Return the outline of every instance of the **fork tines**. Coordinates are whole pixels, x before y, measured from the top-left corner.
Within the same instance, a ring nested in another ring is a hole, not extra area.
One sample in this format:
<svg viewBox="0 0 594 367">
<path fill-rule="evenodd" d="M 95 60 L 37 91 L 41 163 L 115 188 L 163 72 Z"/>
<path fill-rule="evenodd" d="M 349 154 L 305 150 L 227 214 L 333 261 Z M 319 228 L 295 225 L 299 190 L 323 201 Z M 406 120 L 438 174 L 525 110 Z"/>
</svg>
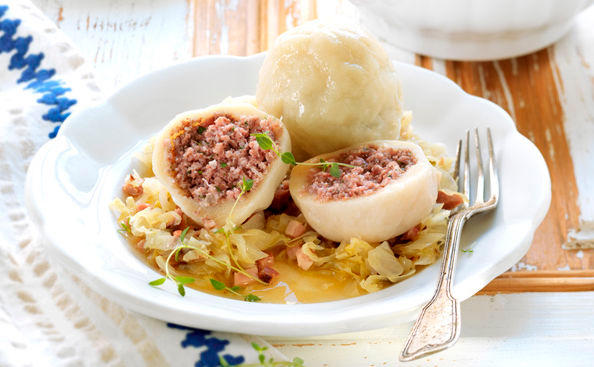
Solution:
<svg viewBox="0 0 594 367">
<path fill-rule="evenodd" d="M 485 172 L 483 163 L 479 131 L 476 127 L 474 130 L 474 144 L 476 159 L 476 183 L 471 186 L 471 177 L 470 148 L 471 132 L 467 129 L 465 140 L 459 140 L 456 156 L 456 161 L 453 175 L 458 185 L 458 191 L 464 194 L 467 198 L 471 206 L 482 206 L 482 204 L 492 205 L 496 205 L 499 197 L 499 184 L 495 164 L 495 160 L 492 135 L 490 128 L 487 128 L 488 160 L 488 176 L 485 182 Z M 464 156 L 462 176 L 460 172 L 461 157 Z M 485 194 L 487 190 L 487 185 L 489 189 L 489 197 L 485 203 Z M 474 190 L 474 200 L 471 200 L 471 195 Z"/>
</svg>

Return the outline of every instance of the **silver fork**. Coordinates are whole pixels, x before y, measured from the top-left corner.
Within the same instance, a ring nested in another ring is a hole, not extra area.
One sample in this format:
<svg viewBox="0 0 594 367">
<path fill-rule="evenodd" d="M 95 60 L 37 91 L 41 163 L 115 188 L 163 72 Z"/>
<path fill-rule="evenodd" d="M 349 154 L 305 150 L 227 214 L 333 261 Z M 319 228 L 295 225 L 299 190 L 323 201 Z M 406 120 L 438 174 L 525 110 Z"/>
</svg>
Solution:
<svg viewBox="0 0 594 367">
<path fill-rule="evenodd" d="M 460 164 L 462 148 L 462 139 L 458 144 L 454 175 L 458 185 L 458 191 L 463 193 L 470 200 L 471 191 L 477 191 L 472 205 L 465 203 L 454 210 L 451 214 L 447 228 L 440 276 L 435 294 L 431 300 L 423 308 L 411 332 L 400 357 L 400 361 L 410 361 L 431 353 L 443 350 L 453 345 L 458 339 L 460 332 L 460 316 L 459 301 L 452 296 L 452 284 L 462 229 L 466 221 L 475 214 L 491 210 L 496 207 L 499 199 L 499 183 L 497 174 L 491 132 L 488 128 L 487 132 L 489 156 L 487 182 L 485 180 L 478 129 L 474 129 L 477 165 L 477 176 L 475 190 L 471 189 L 470 158 L 469 150 L 470 140 L 470 131 L 466 132 L 464 159 L 464 174 L 462 186 L 460 180 Z M 489 197 L 485 202 L 486 183 L 489 188 Z"/>
</svg>

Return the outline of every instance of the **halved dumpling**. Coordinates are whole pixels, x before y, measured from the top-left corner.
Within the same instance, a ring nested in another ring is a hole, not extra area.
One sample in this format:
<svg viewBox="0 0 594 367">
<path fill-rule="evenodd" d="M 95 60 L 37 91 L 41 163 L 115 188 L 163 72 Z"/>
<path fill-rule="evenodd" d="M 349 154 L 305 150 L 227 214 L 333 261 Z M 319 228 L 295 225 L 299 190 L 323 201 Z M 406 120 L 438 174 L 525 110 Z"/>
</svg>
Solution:
<svg viewBox="0 0 594 367">
<path fill-rule="evenodd" d="M 202 109 L 184 112 L 176 116 L 159 134 L 156 139 L 152 158 L 154 174 L 167 188 L 175 202 L 183 212 L 199 224 L 209 228 L 223 226 L 241 190 L 240 186 L 244 178 L 253 180 L 253 188 L 242 196 L 233 211 L 231 219 L 233 223 L 240 224 L 253 213 L 269 206 L 273 198 L 275 191 L 285 176 L 288 168 L 273 151 L 261 149 L 253 134 L 266 132 L 278 146 L 281 151 L 290 151 L 291 147 L 289 134 L 280 120 L 247 103 L 223 103 Z"/>
<path fill-rule="evenodd" d="M 347 241 L 354 237 L 373 242 L 383 241 L 402 234 L 422 221 L 431 211 L 436 201 L 439 179 L 439 173 L 429 162 L 420 147 L 414 143 L 401 141 L 378 140 L 363 144 L 360 144 L 334 152 L 317 156 L 307 161 L 311 163 L 323 161 L 345 163 L 355 167 L 340 167 L 341 173 L 340 177 L 334 177 L 329 171 L 316 166 L 299 165 L 292 169 L 289 186 L 291 195 L 310 225 L 319 233 L 330 240 L 339 241 Z"/>
</svg>

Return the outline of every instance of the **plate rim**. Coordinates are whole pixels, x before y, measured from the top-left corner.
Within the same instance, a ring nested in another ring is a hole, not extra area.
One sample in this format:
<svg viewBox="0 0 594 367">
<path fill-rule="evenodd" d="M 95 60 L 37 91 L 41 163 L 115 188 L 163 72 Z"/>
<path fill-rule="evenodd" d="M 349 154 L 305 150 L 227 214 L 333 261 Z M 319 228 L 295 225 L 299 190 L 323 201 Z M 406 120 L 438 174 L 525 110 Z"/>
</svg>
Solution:
<svg viewBox="0 0 594 367">
<path fill-rule="evenodd" d="M 213 55 L 186 60 L 146 74 L 118 88 L 105 98 L 76 111 L 64 124 L 57 138 L 44 144 L 35 155 L 28 169 L 25 188 L 26 196 L 26 205 L 30 216 L 47 240 L 45 243 L 50 252 L 69 268 L 75 268 L 85 278 L 92 278 L 97 287 L 107 294 L 112 295 L 111 299 L 131 309 L 156 318 L 197 327 L 205 327 L 205 323 L 196 319 L 197 313 L 187 313 L 185 309 L 177 309 L 172 314 L 171 306 L 148 300 L 138 294 L 128 292 L 112 284 L 107 284 L 96 274 L 89 273 L 58 244 L 59 239 L 45 228 L 43 214 L 35 201 L 35 187 L 40 178 L 47 154 L 69 140 L 62 131 L 66 132 L 76 123 L 78 114 L 90 108 L 96 108 L 109 103 L 128 90 L 133 89 L 136 83 L 175 68 L 183 67 L 208 60 L 231 60 L 239 62 L 257 62 L 264 57 L 265 52 L 246 57 Z M 457 94 L 484 103 L 504 114 L 508 123 L 511 123 L 512 132 L 540 156 L 538 162 L 546 175 L 543 188 L 546 196 L 542 203 L 539 216 L 530 218 L 530 229 L 525 237 L 518 242 L 521 253 L 514 263 L 528 250 L 536 229 L 547 213 L 551 198 L 550 179 L 547 166 L 541 153 L 532 142 L 518 132 L 512 119 L 501 107 L 485 99 L 468 94 L 455 83 L 443 75 L 409 64 L 393 61 L 399 67 L 411 68 L 418 72 L 426 73 L 447 83 L 449 88 L 455 87 Z M 288 327 L 300 326 L 288 332 L 279 333 L 263 330 L 262 335 L 310 336 L 341 332 L 346 332 L 381 327 L 377 322 L 370 327 L 352 326 L 364 322 L 365 315 L 357 316 L 344 315 L 345 317 L 336 317 L 332 320 L 307 320 L 308 326 L 304 327 L 301 321 L 289 320 L 283 324 Z M 500 273 L 510 267 L 505 264 L 496 264 L 484 269 L 480 274 L 465 280 L 465 286 L 470 289 L 465 292 L 455 292 L 461 300 L 468 298 Z M 244 317 L 232 318 L 213 315 L 206 315 L 210 319 L 208 328 L 212 328 L 213 319 L 217 330 L 236 332 L 253 333 L 254 321 L 245 322 Z M 383 312 L 382 317 L 400 318 L 402 322 L 413 318 L 423 304 L 415 304 L 392 312 Z M 291 305 L 301 309 L 314 308 L 317 304 Z M 338 303 L 348 301 L 348 299 L 323 303 Z M 273 305 L 288 309 L 289 305 Z M 323 330 L 319 330 L 320 324 L 324 326 Z M 456 290 L 462 287 L 458 283 Z M 232 301 L 246 303 L 241 301 L 229 300 Z M 365 295 L 356 298 L 369 296 Z"/>
</svg>

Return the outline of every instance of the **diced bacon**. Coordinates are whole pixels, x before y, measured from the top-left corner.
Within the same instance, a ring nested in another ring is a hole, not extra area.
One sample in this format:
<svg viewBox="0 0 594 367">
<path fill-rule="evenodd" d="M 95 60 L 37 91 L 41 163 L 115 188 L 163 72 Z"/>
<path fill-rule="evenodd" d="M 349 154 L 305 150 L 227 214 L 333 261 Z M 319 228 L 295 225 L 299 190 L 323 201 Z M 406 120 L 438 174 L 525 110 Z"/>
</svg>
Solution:
<svg viewBox="0 0 594 367">
<path fill-rule="evenodd" d="M 250 284 L 256 281 L 252 278 L 242 273 L 236 272 L 234 274 L 234 286 L 240 286 L 242 287 Z M 259 276 L 257 267 L 253 266 L 255 267 L 246 268 L 245 271 L 249 274 L 256 278 Z"/>
<path fill-rule="evenodd" d="M 263 258 L 262 258 L 256 261 L 256 265 L 259 271 L 266 267 L 270 267 L 274 266 L 274 257 L 271 255 L 268 256 Z"/>
<path fill-rule="evenodd" d="M 178 237 L 180 237 L 182 232 L 181 230 L 176 230 L 173 232 L 173 236 Z"/>
<path fill-rule="evenodd" d="M 139 212 L 143 210 L 151 207 L 151 205 L 147 203 L 141 203 L 136 206 L 136 212 Z"/>
<path fill-rule="evenodd" d="M 137 197 L 143 194 L 143 189 L 142 185 L 135 185 L 130 182 L 126 182 L 123 186 L 122 189 L 123 193 L 128 196 Z"/>
<path fill-rule="evenodd" d="M 407 232 L 400 236 L 400 239 L 407 242 L 416 240 L 421 229 L 421 225 L 419 224 L 414 227 L 410 228 Z"/>
<path fill-rule="evenodd" d="M 285 234 L 290 237 L 295 238 L 300 236 L 304 233 L 305 233 L 307 227 L 302 223 L 296 220 L 290 220 L 288 224 L 286 229 L 285 230 Z"/>
<path fill-rule="evenodd" d="M 297 250 L 297 251 L 295 255 L 297 260 L 297 263 L 300 268 L 304 270 L 308 270 L 313 264 L 313 260 L 306 254 L 303 251 L 301 247 Z"/>
<path fill-rule="evenodd" d="M 442 203 L 443 205 L 443 209 L 450 210 L 451 210 L 455 208 L 464 202 L 462 197 L 458 194 L 448 194 L 440 190 L 438 194 L 436 202 L 438 203 Z"/>
<path fill-rule="evenodd" d="M 291 247 L 287 247 L 287 255 L 290 260 L 296 260 L 296 252 L 300 250 L 300 246 L 295 246 Z"/>
<path fill-rule="evenodd" d="M 258 272 L 258 276 L 262 281 L 266 283 L 270 283 L 274 277 L 278 276 L 279 274 L 276 270 L 270 267 L 264 267 L 263 269 Z"/>
<path fill-rule="evenodd" d="M 268 209 L 277 212 L 282 212 L 289 204 L 291 200 L 291 197 L 288 184 L 288 179 L 285 179 L 276 190 L 273 200 Z"/>
</svg>

